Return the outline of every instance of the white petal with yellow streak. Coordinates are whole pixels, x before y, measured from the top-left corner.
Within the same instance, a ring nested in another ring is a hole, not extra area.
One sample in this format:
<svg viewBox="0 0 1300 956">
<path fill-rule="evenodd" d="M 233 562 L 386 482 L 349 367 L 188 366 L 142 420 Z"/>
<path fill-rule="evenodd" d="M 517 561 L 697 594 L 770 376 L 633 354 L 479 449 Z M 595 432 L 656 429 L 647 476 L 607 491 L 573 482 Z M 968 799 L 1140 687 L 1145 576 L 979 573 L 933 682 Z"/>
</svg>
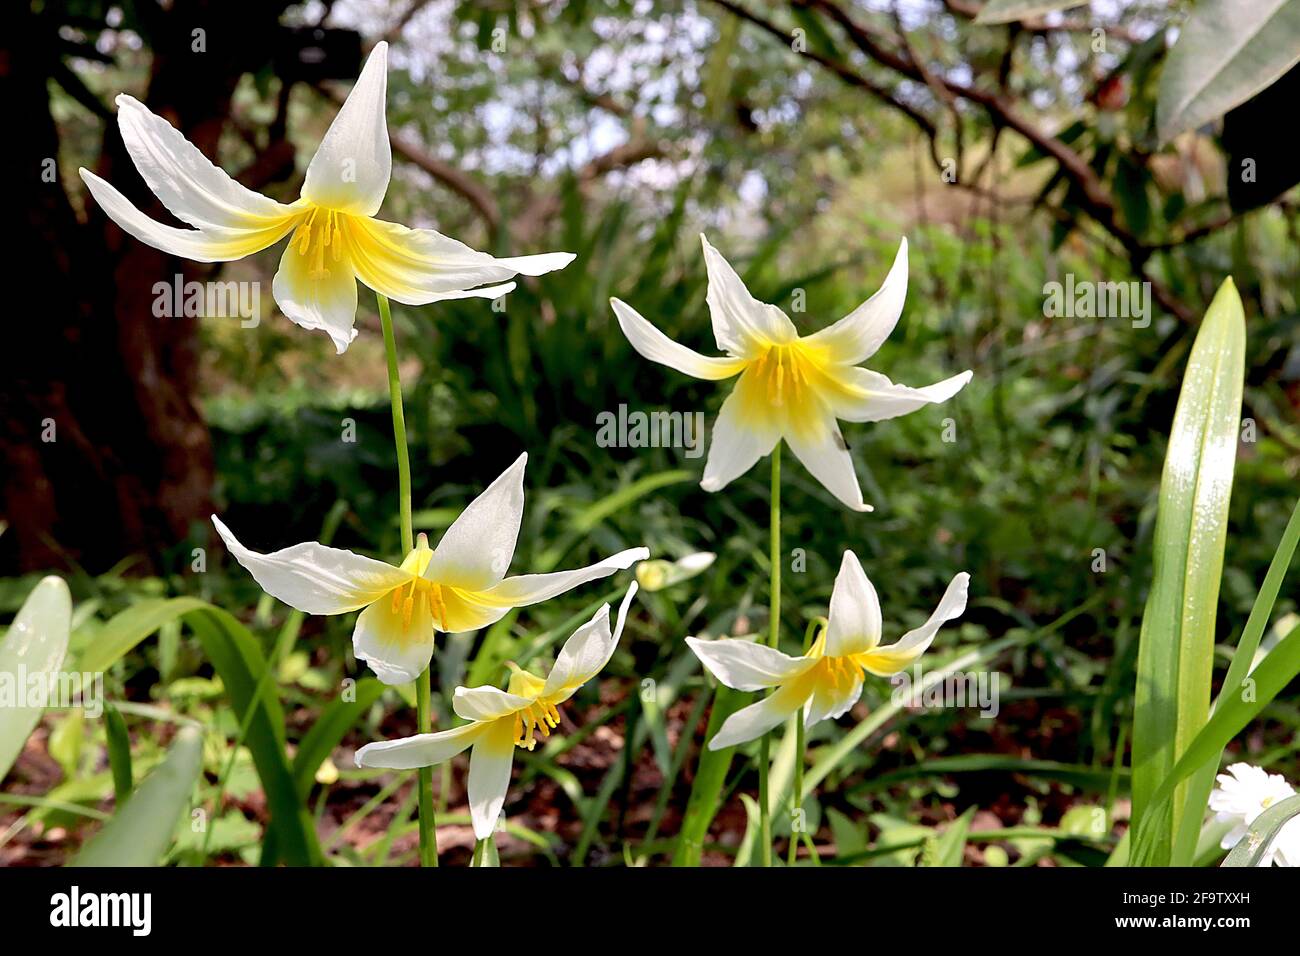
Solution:
<svg viewBox="0 0 1300 956">
<path fill-rule="evenodd" d="M 609 622 L 610 605 L 603 605 L 591 620 L 577 630 L 563 645 L 540 693 L 541 698 L 552 704 L 558 704 L 570 698 L 576 690 L 599 673 L 608 664 L 621 637 L 629 607 L 639 587 L 634 580 L 630 586 L 620 606 L 616 623 L 611 633 Z"/>
<path fill-rule="evenodd" d="M 635 350 L 645 358 L 696 378 L 706 380 L 721 380 L 738 374 L 746 367 L 747 359 L 707 357 L 670 339 L 635 310 L 619 299 L 611 298 L 611 304 L 621 329 Z"/>
<path fill-rule="evenodd" d="M 858 658 L 864 668 L 876 676 L 889 676 L 899 672 L 916 660 L 931 644 L 940 627 L 945 623 L 961 615 L 966 608 L 970 575 L 962 571 L 954 577 L 947 588 L 937 608 L 922 626 L 906 633 L 896 644 L 874 649 Z"/>
<path fill-rule="evenodd" d="M 391 685 L 407 683 L 416 679 L 429 665 L 434 650 L 435 632 L 428 600 L 417 591 L 408 595 L 410 588 L 399 588 L 375 601 L 358 616 L 353 635 L 354 654 L 358 660 L 363 660 L 383 683 Z"/>
<path fill-rule="evenodd" d="M 511 290 L 496 284 L 486 288 L 474 288 L 489 283 L 500 283 L 517 275 L 537 276 L 561 269 L 573 261 L 574 255 L 566 252 L 517 257 L 496 258 L 430 229 L 415 229 L 382 220 L 354 218 L 350 224 L 353 262 L 358 278 L 370 288 L 396 301 L 411 305 L 419 305 L 450 298 L 477 297 L 494 298 Z"/>
<path fill-rule="evenodd" d="M 732 355 L 740 357 L 756 357 L 757 353 L 769 345 L 789 343 L 798 337 L 796 327 L 779 307 L 758 301 L 748 291 L 743 282 L 723 256 L 701 235 L 708 278 L 706 298 L 718 347 Z"/>
<path fill-rule="evenodd" d="M 824 348 L 832 360 L 838 363 L 856 365 L 875 353 L 896 327 L 905 302 L 908 278 L 908 246 L 905 237 L 901 242 L 891 269 L 879 290 L 870 298 L 848 315 L 804 340 L 809 346 Z"/>
<path fill-rule="evenodd" d="M 167 209 L 178 218 L 196 228 L 218 227 L 236 230 L 258 230 L 273 227 L 298 211 L 244 187 L 215 165 L 176 128 L 131 96 L 123 94 L 116 98 L 118 123 L 124 144 L 142 178 Z"/>
<path fill-rule="evenodd" d="M 487 721 L 506 716 L 527 707 L 532 703 L 532 699 L 507 692 L 491 686 L 481 686 L 476 688 L 457 687 L 453 695 L 453 711 L 462 718 L 477 721 Z"/>
<path fill-rule="evenodd" d="M 878 597 L 874 587 L 867 577 L 856 555 L 851 551 L 846 550 L 832 591 L 827 626 L 825 652 L 826 656 L 844 656 L 870 650 L 879 643 L 882 626 L 882 615 Z"/>
<path fill-rule="evenodd" d="M 488 731 L 490 724 L 472 723 L 454 729 L 367 744 L 358 750 L 354 759 L 358 767 L 397 769 L 413 769 L 437 765 L 450 759 L 462 752 Z"/>
<path fill-rule="evenodd" d="M 79 172 L 93 198 L 110 218 L 126 232 L 147 245 L 172 255 L 198 262 L 230 261 L 239 259 L 266 248 L 282 239 L 294 227 L 297 212 L 286 214 L 282 220 L 241 228 L 213 226 L 202 229 L 187 229 L 161 224 L 142 213 L 113 186 L 83 167 Z"/>
<path fill-rule="evenodd" d="M 471 754 L 467 789 L 473 827 L 477 839 L 482 840 L 491 836 L 502 810 L 510 781 L 514 748 L 514 732 L 512 718 L 504 717 L 486 724 L 487 731 L 476 739 Z"/>
<path fill-rule="evenodd" d="M 854 368 L 839 370 L 835 373 L 844 384 L 843 388 L 827 391 L 836 417 L 851 422 L 876 422 L 902 416 L 930 404 L 944 402 L 960 391 L 971 380 L 972 372 L 968 370 L 937 383 L 919 388 L 895 384 L 884 375 L 864 368 Z"/>
<path fill-rule="evenodd" d="M 759 460 L 772 452 L 782 435 L 779 420 L 768 410 L 764 385 L 753 372 L 748 371 L 740 377 L 732 394 L 727 397 L 713 426 L 709 451 L 701 486 L 704 491 L 717 492 L 751 469 Z"/>
<path fill-rule="evenodd" d="M 756 691 L 773 687 L 789 681 L 811 668 L 816 662 L 808 657 L 791 657 L 777 649 L 754 641 L 732 638 L 708 640 L 687 636 L 686 643 L 713 676 L 727 686 L 740 691 Z"/>
<path fill-rule="evenodd" d="M 410 581 L 410 574 L 386 563 L 345 550 L 329 547 L 313 542 L 304 543 L 266 554 L 255 552 L 243 546 L 223 522 L 214 515 L 212 520 L 227 549 L 267 593 L 288 605 L 309 614 L 340 614 L 359 609 L 388 594 L 393 588 Z"/>
<path fill-rule="evenodd" d="M 476 591 L 491 587 L 503 579 L 514 554 L 524 506 L 523 480 L 528 455 L 524 453 L 465 508 L 446 531 L 434 551 L 424 572 L 427 579 L 459 588 Z"/>
<path fill-rule="evenodd" d="M 864 503 L 848 447 L 842 436 L 836 418 L 828 410 L 814 419 L 806 420 L 798 427 L 786 429 L 785 438 L 794 454 L 809 472 L 842 503 L 854 511 L 865 512 L 873 511 L 872 507 Z"/>
<path fill-rule="evenodd" d="M 718 750 L 756 739 L 779 725 L 806 703 L 813 693 L 814 683 L 806 677 L 800 677 L 784 685 L 762 700 L 730 715 L 707 745 L 709 750 Z"/>
<path fill-rule="evenodd" d="M 649 551 L 644 546 L 623 551 L 585 568 L 550 573 L 525 575 L 510 577 L 473 596 L 485 604 L 494 604 L 508 608 L 528 606 L 557 596 L 582 584 L 611 575 L 649 557 Z"/>
<path fill-rule="evenodd" d="M 860 698 L 864 682 L 862 671 L 855 667 L 853 671 L 853 677 L 847 681 L 841 681 L 838 685 L 823 681 L 818 683 L 813 693 L 807 702 L 804 719 L 805 727 L 810 727 L 824 719 L 836 719 L 847 713 Z"/>
<path fill-rule="evenodd" d="M 391 149 L 386 121 L 387 42 L 380 42 L 375 46 L 354 86 L 324 136 L 306 171 L 302 195 L 313 203 L 334 210 L 364 216 L 373 216 L 380 208 L 391 177 Z"/>
<path fill-rule="evenodd" d="M 354 328 L 358 297 L 356 282 L 348 253 L 348 244 L 335 239 L 329 247 L 319 248 L 320 239 L 315 237 L 304 253 L 299 244 L 296 238 L 287 245 L 273 280 L 273 296 L 286 317 L 305 329 L 326 331 L 339 354 L 344 353 L 358 332 Z"/>
</svg>

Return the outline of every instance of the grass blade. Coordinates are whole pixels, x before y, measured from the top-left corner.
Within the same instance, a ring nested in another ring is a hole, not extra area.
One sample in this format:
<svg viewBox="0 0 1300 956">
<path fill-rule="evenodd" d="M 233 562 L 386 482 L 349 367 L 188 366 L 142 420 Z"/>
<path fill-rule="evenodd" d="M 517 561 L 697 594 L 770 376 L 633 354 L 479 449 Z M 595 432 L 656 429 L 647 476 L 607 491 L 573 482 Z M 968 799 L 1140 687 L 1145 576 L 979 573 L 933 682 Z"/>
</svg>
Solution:
<svg viewBox="0 0 1300 956">
<path fill-rule="evenodd" d="M 1294 818 L 1300 815 L 1300 794 L 1281 801 L 1263 812 L 1249 825 L 1247 834 L 1235 845 L 1221 866 L 1226 867 L 1251 867 L 1263 865 L 1270 847 L 1284 826 Z"/>
<path fill-rule="evenodd" d="M 110 704 L 105 707 L 107 749 L 114 787 L 116 804 L 119 810 L 131 796 L 134 785 L 130 740 L 124 719 L 118 709 Z"/>
</svg>

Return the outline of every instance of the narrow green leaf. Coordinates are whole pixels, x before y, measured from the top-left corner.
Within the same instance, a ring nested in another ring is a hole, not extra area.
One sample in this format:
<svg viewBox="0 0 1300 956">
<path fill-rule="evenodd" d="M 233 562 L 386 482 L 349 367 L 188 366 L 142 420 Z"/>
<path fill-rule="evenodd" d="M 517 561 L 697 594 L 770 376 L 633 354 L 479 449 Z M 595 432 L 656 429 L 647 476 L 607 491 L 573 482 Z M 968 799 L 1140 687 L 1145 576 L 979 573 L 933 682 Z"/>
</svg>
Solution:
<svg viewBox="0 0 1300 956">
<path fill-rule="evenodd" d="M 46 708 L 27 699 L 27 692 L 32 679 L 57 674 L 62 666 L 68 646 L 72 610 L 70 593 L 63 580 L 54 575 L 41 580 L 27 597 L 0 644 L 0 779 L 5 778 Z M 9 694 L 13 694 L 13 700 L 2 700 Z"/>
<path fill-rule="evenodd" d="M 147 775 L 129 802 L 123 805 L 77 856 L 72 865 L 82 867 L 134 867 L 158 865 L 171 842 L 178 819 L 187 807 L 201 768 L 202 738 L 198 729 L 187 727 L 180 730 L 164 761 Z"/>
<path fill-rule="evenodd" d="M 1300 3 L 1295 0 L 1199 0 L 1192 10 L 1163 68 L 1157 98 L 1157 128 L 1162 144 L 1178 134 L 1218 118 L 1276 81 L 1300 60 Z"/>
<path fill-rule="evenodd" d="M 1153 580 L 1140 632 L 1132 750 L 1134 819 L 1140 821 L 1149 810 L 1163 817 L 1141 831 L 1157 841 L 1150 858 L 1157 865 L 1168 865 L 1186 797 L 1186 787 L 1180 787 L 1167 805 L 1152 807 L 1152 796 L 1208 719 L 1216 617 L 1239 428 L 1244 368 L 1245 331 L 1242 305 L 1231 278 L 1225 280 L 1212 302 L 1193 345 L 1174 418 L 1162 476 L 1154 540 Z M 1134 846 L 1134 858 L 1147 859 L 1147 848 Z"/>
<path fill-rule="evenodd" d="M 373 678 L 365 678 L 357 682 L 353 690 L 353 700 L 349 701 L 341 697 L 333 701 L 321 711 L 314 724 L 299 742 L 293 762 L 293 773 L 301 796 L 305 800 L 314 783 L 316 772 L 355 723 L 366 714 L 385 689 L 385 685 Z"/>
<path fill-rule="evenodd" d="M 976 808 L 972 805 L 958 819 L 949 824 L 941 834 L 935 839 L 932 852 L 923 855 L 927 861 L 926 865 L 936 867 L 961 867 L 970 827 Z"/>
<path fill-rule="evenodd" d="M 107 749 L 114 786 L 116 804 L 119 810 L 130 797 L 134 786 L 130 740 L 126 725 L 121 713 L 117 708 L 110 704 L 105 708 L 105 719 Z"/>
<path fill-rule="evenodd" d="M 1300 815 L 1300 795 L 1295 795 L 1272 806 L 1259 815 L 1249 826 L 1247 834 L 1234 846 L 1223 863 L 1223 867 L 1251 867 L 1263 865 L 1270 847 L 1284 826 L 1291 820 Z"/>
<path fill-rule="evenodd" d="M 151 599 L 138 602 L 110 619 L 97 634 L 94 642 L 82 651 L 77 667 L 83 672 L 98 673 L 106 671 L 147 637 L 159 630 L 162 626 L 179 618 L 189 611 L 209 607 L 206 602 L 194 598 L 181 597 L 169 599 Z"/>
<path fill-rule="evenodd" d="M 715 751 L 707 749 L 707 743 L 718 731 L 725 720 L 745 703 L 748 695 L 719 684 L 714 694 L 712 709 L 704 738 L 705 744 L 700 754 L 673 858 L 673 866 L 700 866 L 704 843 L 711 823 L 719 808 L 720 796 L 735 747 Z"/>
</svg>

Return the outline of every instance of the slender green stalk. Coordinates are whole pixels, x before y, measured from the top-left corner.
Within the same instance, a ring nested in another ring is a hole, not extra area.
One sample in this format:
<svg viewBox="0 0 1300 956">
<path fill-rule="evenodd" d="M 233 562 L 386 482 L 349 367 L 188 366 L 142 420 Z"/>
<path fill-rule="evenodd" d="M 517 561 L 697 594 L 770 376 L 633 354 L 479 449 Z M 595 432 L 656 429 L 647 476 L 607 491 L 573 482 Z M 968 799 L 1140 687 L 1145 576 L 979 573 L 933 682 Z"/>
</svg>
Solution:
<svg viewBox="0 0 1300 956">
<path fill-rule="evenodd" d="M 483 862 L 483 858 L 487 842 L 486 840 L 478 840 L 476 842 L 471 863 L 471 867 L 481 867 Z"/>
<path fill-rule="evenodd" d="M 797 712 L 796 733 L 796 749 L 792 795 L 793 804 L 791 833 L 788 850 L 787 864 L 792 866 L 796 863 L 798 844 L 803 831 L 795 826 L 802 828 L 804 824 L 800 818 L 802 807 L 803 773 L 806 747 L 804 719 L 804 707 Z"/>
<path fill-rule="evenodd" d="M 377 294 L 385 347 L 395 444 L 398 468 L 400 525 L 403 558 L 414 548 L 411 493 L 410 466 L 395 338 L 389 303 L 385 296 Z M 417 785 L 419 816 L 419 854 L 422 867 L 437 867 L 436 827 L 432 785 L 432 767 L 422 767 L 417 770 Z M 431 673 L 427 668 L 416 680 L 418 732 L 425 733 L 431 732 Z"/>
<path fill-rule="evenodd" d="M 779 643 L 781 603 L 780 484 L 782 444 L 778 443 L 771 454 L 770 527 L 770 596 L 768 645 L 775 648 Z M 760 836 L 762 865 L 769 868 L 772 864 L 772 850 L 771 825 L 768 788 L 770 737 L 769 731 L 763 735 L 760 742 L 759 771 Z"/>
</svg>

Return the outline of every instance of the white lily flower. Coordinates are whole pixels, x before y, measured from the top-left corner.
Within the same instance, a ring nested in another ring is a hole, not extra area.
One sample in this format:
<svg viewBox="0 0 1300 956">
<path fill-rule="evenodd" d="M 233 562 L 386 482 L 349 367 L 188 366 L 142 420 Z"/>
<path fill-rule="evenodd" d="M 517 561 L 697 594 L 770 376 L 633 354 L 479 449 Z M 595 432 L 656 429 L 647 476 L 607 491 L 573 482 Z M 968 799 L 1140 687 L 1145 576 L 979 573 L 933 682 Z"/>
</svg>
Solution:
<svg viewBox="0 0 1300 956">
<path fill-rule="evenodd" d="M 864 501 L 838 421 L 863 422 L 886 420 L 952 397 L 972 378 L 969 370 L 923 389 L 897 385 L 883 375 L 857 366 L 877 351 L 898 322 L 905 298 L 907 279 L 907 244 L 904 238 L 883 286 L 852 313 L 818 332 L 802 338 L 781 308 L 754 299 L 725 259 L 701 235 L 708 274 L 707 298 L 716 342 L 727 357 L 706 357 L 671 340 L 622 300 L 610 300 L 623 332 L 636 350 L 646 358 L 700 379 L 721 380 L 740 375 L 734 391 L 725 401 L 716 422 L 701 487 L 710 492 L 720 490 L 769 454 L 783 438 L 811 474 L 845 505 L 860 512 L 873 510 Z"/>
<path fill-rule="evenodd" d="M 1249 827 L 1259 815 L 1276 803 L 1295 795 L 1295 791 L 1281 775 L 1268 773 L 1261 768 L 1240 762 L 1228 766 L 1227 773 L 1216 775 L 1218 784 L 1210 795 L 1208 805 L 1219 822 L 1232 823 L 1232 829 L 1221 839 L 1221 848 L 1229 850 L 1247 835 Z M 1279 832 L 1260 865 L 1300 866 L 1300 818 L 1293 818 Z"/>
<path fill-rule="evenodd" d="M 539 677 L 511 663 L 512 675 L 505 691 L 489 686 L 455 688 L 452 710 L 469 723 L 455 729 L 368 744 L 354 755 L 357 767 L 410 769 L 441 764 L 472 746 L 468 779 L 468 797 L 475 836 L 481 840 L 491 835 L 504 805 L 516 746 L 533 751 L 539 735 L 544 739 L 559 723 L 559 707 L 606 666 L 613 654 L 624 627 L 629 606 L 638 588 L 633 581 L 621 604 L 613 633 L 609 624 L 610 607 L 606 604 L 565 642 L 547 678 Z"/>
<path fill-rule="evenodd" d="M 827 626 L 805 656 L 793 657 L 767 645 L 734 638 L 707 640 L 687 638 L 688 645 L 713 676 L 730 688 L 743 691 L 773 690 L 767 697 L 732 714 L 707 745 L 713 751 L 756 739 L 785 721 L 802 707 L 806 707 L 805 726 L 844 715 L 860 697 L 866 672 L 885 678 L 906 668 L 929 647 L 942 624 L 961 615 L 966 608 L 969 574 L 961 572 L 952 579 L 936 610 L 922 626 L 903 635 L 895 644 L 880 648 L 882 617 L 877 595 L 854 553 L 845 551 L 832 593 Z"/>
<path fill-rule="evenodd" d="M 169 123 L 126 94 L 117 96 L 118 122 L 125 145 L 142 178 L 168 210 L 194 229 L 163 225 L 146 216 L 110 184 L 85 168 L 78 170 L 93 197 L 113 221 L 138 240 L 170 254 L 200 262 L 234 261 L 266 248 L 293 234 L 273 281 L 273 296 L 286 316 L 305 329 L 326 331 L 341 354 L 356 336 L 357 280 L 388 298 L 409 305 L 466 297 L 495 298 L 514 289 L 513 283 L 482 286 L 522 275 L 540 275 L 566 266 L 575 256 L 563 253 L 497 259 L 432 230 L 410 228 L 375 218 L 390 181 L 392 159 L 386 119 L 387 43 L 375 47 L 349 96 L 330 126 L 308 168 L 300 199 L 287 206 L 242 186 L 214 164 Z"/>
<path fill-rule="evenodd" d="M 459 515 L 432 550 L 424 533 L 399 567 L 345 550 L 308 541 L 266 555 L 246 549 L 215 515 L 212 520 L 230 552 L 268 594 L 308 614 L 331 615 L 361 610 L 353 633 L 354 656 L 366 661 L 384 684 L 412 682 L 431 662 L 435 632 L 466 632 L 493 624 L 514 608 L 536 604 L 649 558 L 645 547 L 627 549 L 586 568 L 550 573 L 505 577 L 516 546 L 524 504 L 523 479 L 527 457 L 524 453 Z"/>
</svg>

